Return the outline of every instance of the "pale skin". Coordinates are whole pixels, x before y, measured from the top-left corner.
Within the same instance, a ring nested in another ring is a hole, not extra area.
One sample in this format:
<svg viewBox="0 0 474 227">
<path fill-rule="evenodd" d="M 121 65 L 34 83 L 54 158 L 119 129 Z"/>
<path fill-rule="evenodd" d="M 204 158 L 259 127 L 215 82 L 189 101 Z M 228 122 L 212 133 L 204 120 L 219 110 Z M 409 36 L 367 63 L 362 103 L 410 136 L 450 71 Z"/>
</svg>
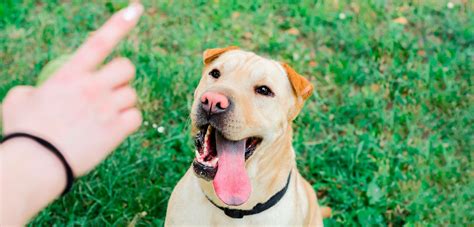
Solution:
<svg viewBox="0 0 474 227">
<path fill-rule="evenodd" d="M 136 3 L 115 14 L 78 49 L 70 60 L 42 85 L 36 88 L 26 86 L 16 87 L 9 91 L 2 104 L 3 133 L 24 132 L 43 138 L 58 148 L 71 166 L 75 176 L 79 177 L 91 170 L 104 159 L 129 135 L 138 129 L 142 120 L 140 111 L 135 107 L 137 100 L 136 92 L 129 84 L 135 74 L 135 68 L 128 59 L 118 58 L 99 68 L 101 64 L 113 49 L 137 23 L 144 7 Z M 14 138 L 0 145 L 0 226 L 23 225 L 31 218 L 61 194 L 66 184 L 66 176 L 64 168 L 58 158 L 42 146 L 32 140 L 24 138 Z"/>
</svg>

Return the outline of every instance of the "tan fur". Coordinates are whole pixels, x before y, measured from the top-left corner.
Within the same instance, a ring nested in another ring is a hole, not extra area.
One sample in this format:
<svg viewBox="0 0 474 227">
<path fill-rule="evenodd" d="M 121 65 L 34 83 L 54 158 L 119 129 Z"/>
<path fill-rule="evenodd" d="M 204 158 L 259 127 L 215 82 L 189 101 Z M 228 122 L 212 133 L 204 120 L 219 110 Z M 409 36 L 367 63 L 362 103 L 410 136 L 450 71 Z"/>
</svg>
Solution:
<svg viewBox="0 0 474 227">
<path fill-rule="evenodd" d="M 203 61 L 205 65 L 209 64 L 210 63 L 222 54 L 230 50 L 240 49 L 238 47 L 234 46 L 228 46 L 230 47 L 220 48 L 215 48 L 206 50 L 203 54 Z"/>
<path fill-rule="evenodd" d="M 289 79 L 296 94 L 296 95 L 301 97 L 305 100 L 310 97 L 312 93 L 314 88 L 312 84 L 305 78 L 296 72 L 295 70 L 285 63 L 282 63 L 282 64 L 284 68 L 287 73 Z"/>
<path fill-rule="evenodd" d="M 294 109 L 290 112 L 290 119 L 294 119 L 298 115 L 304 104 L 304 101 L 310 97 L 312 93 L 314 88 L 312 84 L 304 77 L 297 73 L 295 70 L 285 63 L 281 63 L 286 72 L 288 76 L 288 78 L 291 84 L 296 96 L 296 105 Z"/>
<path fill-rule="evenodd" d="M 195 112 L 202 94 L 207 91 L 214 91 L 219 92 L 231 98 L 236 106 L 228 120 L 225 129 L 221 132 L 227 139 L 238 140 L 253 136 L 258 136 L 264 138 L 262 142 L 254 153 L 246 162 L 246 169 L 252 185 L 252 192 L 248 201 L 241 205 L 231 208 L 240 209 L 252 209 L 256 204 L 265 202 L 285 185 L 290 170 L 292 175 L 287 192 L 277 204 L 264 212 L 239 219 L 230 218 L 208 201 L 206 196 L 220 206 L 226 207 L 215 194 L 212 183 L 196 177 L 192 168 L 189 169 L 174 189 L 169 202 L 165 226 L 190 226 L 194 225 L 211 226 L 322 226 L 322 212 L 318 204 L 315 192 L 312 187 L 299 173 L 296 167 L 295 154 L 292 145 L 292 121 L 302 107 L 304 101 L 310 96 L 313 89 L 311 84 L 287 65 L 258 56 L 253 53 L 240 50 L 236 47 L 212 49 L 204 52 L 203 56 L 205 65 L 200 82 L 196 90 L 191 115 L 192 121 L 195 122 Z M 275 93 L 275 97 L 263 97 L 254 92 L 254 86 L 266 85 Z M 211 78 L 208 74 L 211 69 L 217 69 L 221 70 L 221 76 L 218 80 Z M 197 129 L 193 128 L 192 133 L 196 133 Z"/>
</svg>

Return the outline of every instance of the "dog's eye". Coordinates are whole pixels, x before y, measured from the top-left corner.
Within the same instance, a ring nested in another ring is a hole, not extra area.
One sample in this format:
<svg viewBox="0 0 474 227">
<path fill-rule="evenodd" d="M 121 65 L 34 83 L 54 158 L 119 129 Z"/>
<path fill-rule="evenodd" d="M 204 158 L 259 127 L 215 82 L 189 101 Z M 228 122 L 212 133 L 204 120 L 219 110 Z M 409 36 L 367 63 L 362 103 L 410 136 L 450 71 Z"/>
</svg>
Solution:
<svg viewBox="0 0 474 227">
<path fill-rule="evenodd" d="M 216 69 L 214 69 L 210 71 L 209 74 L 211 76 L 216 79 L 218 79 L 220 76 L 220 71 Z"/>
<path fill-rule="evenodd" d="M 274 96 L 274 94 L 271 90 L 271 89 L 266 86 L 258 86 L 255 88 L 255 92 L 262 95 L 272 97 Z"/>
</svg>

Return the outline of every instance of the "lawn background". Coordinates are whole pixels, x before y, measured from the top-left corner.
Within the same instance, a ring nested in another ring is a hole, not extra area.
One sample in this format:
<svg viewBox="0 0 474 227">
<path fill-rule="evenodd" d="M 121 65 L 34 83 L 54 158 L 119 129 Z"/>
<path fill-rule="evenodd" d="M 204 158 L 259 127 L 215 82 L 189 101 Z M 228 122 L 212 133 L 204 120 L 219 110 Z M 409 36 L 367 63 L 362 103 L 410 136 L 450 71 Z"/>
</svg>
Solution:
<svg viewBox="0 0 474 227">
<path fill-rule="evenodd" d="M 138 132 L 131 136 L 98 168 L 79 180 L 67 196 L 56 201 L 31 221 L 30 225 L 89 225 L 94 226 L 135 224 L 141 226 L 163 224 L 168 198 L 174 186 L 191 163 L 194 153 L 189 131 L 189 113 L 194 88 L 198 82 L 202 65 L 201 53 L 207 48 L 235 45 L 277 59 L 286 61 L 315 84 L 317 93 L 310 98 L 295 125 L 294 143 L 299 169 L 318 193 L 320 203 L 333 208 L 333 216 L 324 223 L 328 225 L 447 225 L 474 225 L 474 204 L 473 131 L 474 112 L 472 82 L 474 71 L 474 26 L 473 1 L 383 1 L 297 1 L 273 3 L 269 1 L 222 1 L 144 1 L 146 12 L 138 26 L 117 49 L 113 56 L 127 56 L 137 65 L 137 78 L 134 83 L 139 95 L 145 122 Z M 9 89 L 20 84 L 35 84 L 38 73 L 45 64 L 61 55 L 70 53 L 114 12 L 126 6 L 127 1 L 28 1 L 5 0 L 0 3 L 0 101 Z M 162 134 L 155 129 L 160 126 L 165 128 Z"/>
</svg>

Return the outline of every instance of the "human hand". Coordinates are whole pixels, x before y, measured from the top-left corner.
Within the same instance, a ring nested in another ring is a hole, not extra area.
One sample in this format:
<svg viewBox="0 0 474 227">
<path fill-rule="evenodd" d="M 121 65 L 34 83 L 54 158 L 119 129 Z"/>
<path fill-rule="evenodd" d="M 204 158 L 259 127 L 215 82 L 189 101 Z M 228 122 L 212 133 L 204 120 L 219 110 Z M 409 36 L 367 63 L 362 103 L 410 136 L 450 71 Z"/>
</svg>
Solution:
<svg viewBox="0 0 474 227">
<path fill-rule="evenodd" d="M 137 130 L 141 123 L 141 113 L 135 106 L 137 99 L 136 91 L 129 85 L 135 74 L 135 68 L 129 60 L 124 58 L 117 58 L 101 68 L 97 68 L 123 37 L 136 25 L 143 10 L 143 6 L 135 2 L 125 9 L 118 12 L 87 40 L 76 52 L 52 77 L 37 88 L 23 86 L 14 88 L 9 92 L 3 102 L 3 125 L 4 133 L 25 132 L 41 137 L 49 141 L 59 149 L 71 166 L 76 177 L 85 174 L 100 162 L 130 134 Z"/>
</svg>

